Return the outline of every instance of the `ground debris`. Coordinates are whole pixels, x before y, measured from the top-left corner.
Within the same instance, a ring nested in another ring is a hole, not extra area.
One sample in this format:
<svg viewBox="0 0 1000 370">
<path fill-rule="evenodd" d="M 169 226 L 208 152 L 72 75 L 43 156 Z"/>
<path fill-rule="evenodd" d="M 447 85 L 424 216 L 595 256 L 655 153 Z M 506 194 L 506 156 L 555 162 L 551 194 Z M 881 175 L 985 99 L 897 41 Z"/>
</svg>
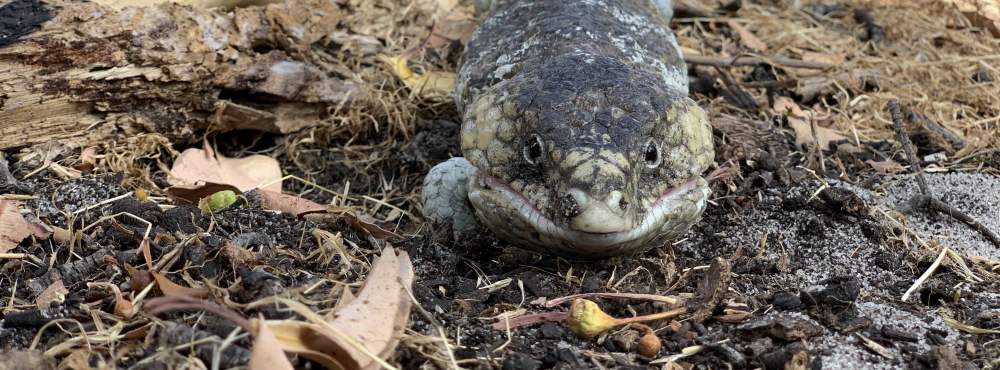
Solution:
<svg viewBox="0 0 1000 370">
<path fill-rule="evenodd" d="M 807 339 L 819 335 L 823 333 L 823 328 L 811 320 L 790 314 L 773 314 L 753 319 L 746 323 L 739 325 L 736 329 L 756 335 L 763 335 L 788 341 L 793 341 Z"/>
</svg>

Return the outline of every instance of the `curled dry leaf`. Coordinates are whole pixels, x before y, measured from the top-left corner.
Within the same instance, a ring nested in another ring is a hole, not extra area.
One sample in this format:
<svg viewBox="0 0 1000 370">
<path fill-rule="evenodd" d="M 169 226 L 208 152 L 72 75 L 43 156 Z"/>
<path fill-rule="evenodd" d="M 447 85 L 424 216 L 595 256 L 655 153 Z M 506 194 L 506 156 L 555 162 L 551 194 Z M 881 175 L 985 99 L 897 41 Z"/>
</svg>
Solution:
<svg viewBox="0 0 1000 370">
<path fill-rule="evenodd" d="M 6 253 L 13 249 L 22 241 L 29 236 L 33 234 L 40 237 L 47 237 L 44 233 L 45 230 L 36 225 L 30 223 L 21 215 L 20 210 L 21 202 L 14 200 L 6 200 L 0 199 L 0 253 Z"/>
<path fill-rule="evenodd" d="M 942 0 L 947 3 L 954 3 L 962 13 L 978 27 L 982 27 L 990 31 L 994 37 L 1000 37 L 1000 1 L 996 0 Z"/>
<path fill-rule="evenodd" d="M 171 281 L 163 273 L 151 272 L 152 276 L 161 292 L 166 296 L 177 296 L 203 298 L 208 297 L 210 292 L 207 288 L 202 287 L 194 288 L 182 286 Z"/>
<path fill-rule="evenodd" d="M 885 174 L 893 174 L 898 173 L 904 171 L 904 167 L 897 162 L 891 159 L 886 160 L 880 161 L 869 160 L 865 162 L 873 168 L 873 169 L 880 173 Z"/>
<path fill-rule="evenodd" d="M 327 206 L 317 203 L 307 199 L 296 196 L 278 192 L 266 191 L 260 191 L 259 194 L 261 198 L 262 207 L 273 210 L 292 215 L 299 216 L 306 213 L 323 212 L 327 211 Z"/>
<path fill-rule="evenodd" d="M 154 282 L 152 274 L 147 271 L 138 269 L 126 263 L 125 268 L 130 277 L 129 285 L 132 292 L 138 293 L 144 289 L 150 284 Z"/>
<path fill-rule="evenodd" d="M 114 314 L 117 316 L 128 319 L 132 317 L 135 312 L 133 303 L 127 299 L 125 299 L 120 289 L 116 285 L 105 282 L 88 282 L 88 288 L 104 288 L 112 291 L 115 298 Z"/>
<path fill-rule="evenodd" d="M 369 234 L 378 239 L 396 238 L 400 238 L 401 236 L 378 225 L 370 216 L 364 215 L 360 215 L 352 209 L 348 208 L 340 208 L 336 209 L 330 209 L 328 213 L 307 213 L 304 217 L 309 220 L 318 223 L 328 222 L 333 223 L 340 221 L 347 221 L 353 230 L 359 232 Z"/>
<path fill-rule="evenodd" d="M 168 176 L 168 181 L 172 186 L 185 185 L 198 185 L 209 182 L 232 185 L 244 192 L 266 184 L 262 189 L 270 191 L 280 192 L 282 172 L 279 163 L 273 158 L 262 155 L 255 155 L 239 158 L 228 158 L 218 154 L 206 143 L 205 149 L 190 148 L 182 152 L 175 161 Z"/>
<path fill-rule="evenodd" d="M 832 65 L 838 65 L 843 64 L 845 60 L 845 56 L 842 54 L 834 54 L 814 52 L 802 52 L 802 60 L 809 62 L 817 62 L 824 63 Z"/>
<path fill-rule="evenodd" d="M 60 303 L 64 301 L 65 295 L 69 293 L 68 289 L 64 285 L 63 281 L 60 279 L 57 280 L 44 289 L 35 299 L 35 303 L 38 308 L 43 310 L 49 308 L 52 303 Z"/>
<path fill-rule="evenodd" d="M 445 47 L 454 42 L 460 42 L 463 46 L 467 43 L 478 24 L 471 1 L 453 0 L 415 0 L 411 4 L 421 11 L 430 15 L 433 22 L 433 28 L 423 44 L 425 48 L 438 48 Z"/>
<path fill-rule="evenodd" d="M 741 43 L 748 48 L 755 51 L 762 52 L 767 50 L 767 44 L 762 41 L 747 29 L 736 21 L 731 19 L 727 21 L 727 25 L 732 29 L 738 33 Z"/>
<path fill-rule="evenodd" d="M 281 344 L 275 335 L 264 322 L 263 320 L 252 320 L 252 326 L 257 330 L 254 334 L 255 338 L 248 366 L 249 370 L 290 370 L 294 369 L 285 355 Z"/>
<path fill-rule="evenodd" d="M 814 112 L 804 110 L 788 97 L 779 97 L 775 100 L 773 110 L 778 114 L 786 114 L 789 125 L 795 132 L 795 142 L 799 145 L 807 145 L 814 144 L 812 132 L 811 122 L 814 118 Z M 832 129 L 816 125 L 816 135 L 819 142 L 819 146 L 824 150 L 829 150 L 832 142 L 848 139 L 837 131 Z"/>
<path fill-rule="evenodd" d="M 83 173 L 88 173 L 92 171 L 97 166 L 97 162 L 100 157 L 97 153 L 97 147 L 87 147 L 82 150 L 79 158 L 80 162 L 74 166 L 74 169 L 81 171 Z"/>
<path fill-rule="evenodd" d="M 167 195 L 176 202 L 199 205 L 200 200 L 222 191 L 230 190 L 237 194 L 243 193 L 238 188 L 232 185 L 210 182 L 206 182 L 198 185 L 178 185 L 172 186 L 166 190 Z"/>
<path fill-rule="evenodd" d="M 363 288 L 354 299 L 324 317 L 319 316 L 297 302 L 286 300 L 282 301 L 296 312 L 304 316 L 309 322 L 291 320 L 271 321 L 266 322 L 285 350 L 310 359 L 329 369 L 377 369 L 386 357 L 393 353 L 408 322 L 411 304 L 408 292 L 413 280 L 412 265 L 406 252 L 397 252 L 391 247 L 386 247 L 372 268 Z"/>
</svg>

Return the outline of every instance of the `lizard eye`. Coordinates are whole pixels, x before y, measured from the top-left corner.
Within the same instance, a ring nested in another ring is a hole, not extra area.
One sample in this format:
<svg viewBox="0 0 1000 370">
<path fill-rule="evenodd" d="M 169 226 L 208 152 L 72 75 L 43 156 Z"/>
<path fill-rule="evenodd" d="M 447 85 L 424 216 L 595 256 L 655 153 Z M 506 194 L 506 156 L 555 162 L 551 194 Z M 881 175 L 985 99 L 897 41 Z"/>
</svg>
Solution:
<svg viewBox="0 0 1000 370">
<path fill-rule="evenodd" d="M 533 164 L 537 164 L 543 153 L 544 144 L 541 138 L 537 135 L 533 135 L 533 136 L 527 139 L 524 145 L 523 150 L 523 154 L 524 158 L 528 163 Z"/>
<path fill-rule="evenodd" d="M 656 143 L 651 139 L 647 141 L 647 142 L 644 148 L 644 159 L 648 168 L 655 168 L 659 166 L 661 162 L 661 158 L 660 151 Z"/>
</svg>

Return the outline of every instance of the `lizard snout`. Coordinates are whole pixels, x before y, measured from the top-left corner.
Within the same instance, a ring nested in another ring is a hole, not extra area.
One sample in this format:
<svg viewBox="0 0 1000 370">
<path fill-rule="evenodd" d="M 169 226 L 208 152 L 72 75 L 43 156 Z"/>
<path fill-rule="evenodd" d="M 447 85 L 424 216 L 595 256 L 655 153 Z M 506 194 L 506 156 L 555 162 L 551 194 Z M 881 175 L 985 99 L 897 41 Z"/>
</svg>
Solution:
<svg viewBox="0 0 1000 370">
<path fill-rule="evenodd" d="M 608 192 L 602 197 L 594 197 L 577 188 L 572 188 L 567 191 L 575 203 L 577 212 L 569 221 L 569 228 L 581 232 L 604 234 L 625 231 L 633 228 L 628 215 L 629 203 L 624 200 L 622 192 L 617 190 Z"/>
</svg>

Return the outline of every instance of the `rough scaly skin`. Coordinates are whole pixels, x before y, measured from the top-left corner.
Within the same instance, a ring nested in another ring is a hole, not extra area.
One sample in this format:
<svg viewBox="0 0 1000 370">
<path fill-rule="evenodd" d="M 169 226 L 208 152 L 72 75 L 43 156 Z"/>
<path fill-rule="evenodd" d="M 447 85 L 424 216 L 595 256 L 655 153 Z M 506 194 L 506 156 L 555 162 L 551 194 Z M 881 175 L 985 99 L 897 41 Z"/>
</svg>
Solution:
<svg viewBox="0 0 1000 370">
<path fill-rule="evenodd" d="M 712 135 L 705 113 L 687 95 L 686 67 L 674 38 L 656 4 L 649 0 L 509 1 L 497 1 L 467 46 L 456 89 L 456 101 L 463 114 L 461 148 L 475 173 L 468 181 L 468 197 L 478 219 L 497 235 L 519 245 L 544 252 L 583 257 L 602 257 L 640 252 L 682 236 L 701 216 L 710 191 L 701 175 L 713 161 Z M 425 189 L 425 199 L 437 189 Z"/>
</svg>

